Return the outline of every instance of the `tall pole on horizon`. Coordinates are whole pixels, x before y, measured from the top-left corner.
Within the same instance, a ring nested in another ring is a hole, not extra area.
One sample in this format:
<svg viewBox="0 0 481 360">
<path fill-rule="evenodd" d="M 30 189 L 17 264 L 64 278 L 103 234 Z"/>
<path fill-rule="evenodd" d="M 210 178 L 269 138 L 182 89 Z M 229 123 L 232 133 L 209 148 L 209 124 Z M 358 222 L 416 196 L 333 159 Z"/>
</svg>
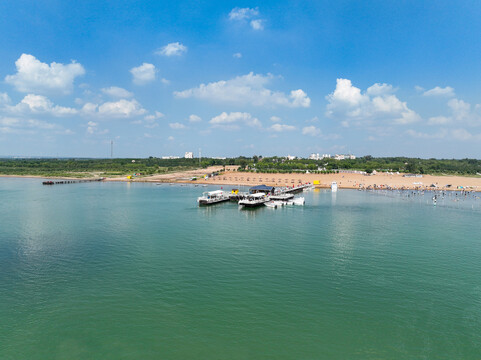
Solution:
<svg viewBox="0 0 481 360">
<path fill-rule="evenodd" d="M 199 167 L 201 167 L 201 148 L 199 148 Z"/>
</svg>

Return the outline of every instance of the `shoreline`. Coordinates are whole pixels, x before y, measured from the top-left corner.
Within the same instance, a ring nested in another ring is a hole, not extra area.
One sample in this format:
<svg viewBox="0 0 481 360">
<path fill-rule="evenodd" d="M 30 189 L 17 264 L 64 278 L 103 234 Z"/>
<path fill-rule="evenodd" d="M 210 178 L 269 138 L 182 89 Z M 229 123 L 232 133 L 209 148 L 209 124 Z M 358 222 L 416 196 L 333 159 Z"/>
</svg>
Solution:
<svg viewBox="0 0 481 360">
<path fill-rule="evenodd" d="M 214 166 L 204 169 L 200 169 L 164 174 L 136 177 L 128 180 L 127 176 L 105 178 L 104 182 L 141 182 L 198 184 L 230 186 L 252 186 L 262 184 L 281 187 L 310 183 L 317 188 L 330 188 L 331 182 L 336 181 L 339 189 L 411 190 L 434 190 L 457 191 L 467 190 L 481 191 L 481 177 L 470 177 L 450 175 L 422 175 L 422 177 L 407 177 L 402 174 L 380 173 L 373 175 L 366 175 L 354 173 L 322 174 L 311 174 L 249 173 L 233 171 L 238 167 L 228 165 L 225 172 L 221 172 L 222 166 Z M 0 178 L 24 178 L 62 180 L 89 180 L 98 178 L 49 177 L 34 175 L 0 175 Z M 206 180 L 203 176 L 218 172 L 217 176 L 209 176 Z M 195 176 L 198 180 L 192 180 Z"/>
</svg>

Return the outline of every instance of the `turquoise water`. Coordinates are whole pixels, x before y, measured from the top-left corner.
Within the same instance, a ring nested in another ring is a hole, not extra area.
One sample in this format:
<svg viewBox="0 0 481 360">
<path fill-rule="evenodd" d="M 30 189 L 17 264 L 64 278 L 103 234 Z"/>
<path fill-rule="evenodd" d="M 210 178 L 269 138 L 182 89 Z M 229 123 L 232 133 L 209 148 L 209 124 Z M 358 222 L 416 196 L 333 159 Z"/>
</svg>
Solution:
<svg viewBox="0 0 481 360">
<path fill-rule="evenodd" d="M 341 190 L 335 195 L 322 190 L 305 193 L 306 206 L 240 211 L 235 203 L 199 208 L 194 200 L 207 188 L 189 186 L 118 183 L 99 183 L 47 186 L 34 179 L 0 179 L 0 359 L 481 359 L 481 256 L 480 213 L 468 203 L 465 207 L 433 206 L 424 201 Z"/>
</svg>

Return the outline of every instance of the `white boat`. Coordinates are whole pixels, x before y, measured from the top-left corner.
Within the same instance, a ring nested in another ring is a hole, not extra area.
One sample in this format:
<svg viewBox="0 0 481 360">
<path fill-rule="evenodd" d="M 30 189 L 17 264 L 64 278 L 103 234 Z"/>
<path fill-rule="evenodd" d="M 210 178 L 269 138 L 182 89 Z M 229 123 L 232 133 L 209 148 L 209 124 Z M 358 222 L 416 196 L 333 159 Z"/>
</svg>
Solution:
<svg viewBox="0 0 481 360">
<path fill-rule="evenodd" d="M 246 207 L 256 207 L 262 205 L 268 201 L 269 201 L 269 197 L 265 196 L 267 195 L 263 193 L 253 193 L 255 194 L 250 194 L 244 199 L 239 201 L 239 206 Z"/>
<path fill-rule="evenodd" d="M 331 191 L 333 192 L 337 192 L 338 188 L 337 182 L 333 181 L 331 184 Z"/>
<path fill-rule="evenodd" d="M 286 202 L 287 205 L 299 205 L 301 206 L 305 204 L 305 198 L 303 197 L 298 197 L 296 198 L 295 198 Z"/>
<path fill-rule="evenodd" d="M 198 197 L 197 202 L 201 205 L 209 205 L 218 203 L 231 200 L 228 193 L 221 190 L 215 190 L 217 191 L 204 192 L 202 197 Z"/>
<path fill-rule="evenodd" d="M 279 206 L 275 203 L 277 202 L 271 201 L 267 201 L 269 202 L 265 202 L 264 205 L 267 207 L 272 208 L 276 208 Z"/>
</svg>

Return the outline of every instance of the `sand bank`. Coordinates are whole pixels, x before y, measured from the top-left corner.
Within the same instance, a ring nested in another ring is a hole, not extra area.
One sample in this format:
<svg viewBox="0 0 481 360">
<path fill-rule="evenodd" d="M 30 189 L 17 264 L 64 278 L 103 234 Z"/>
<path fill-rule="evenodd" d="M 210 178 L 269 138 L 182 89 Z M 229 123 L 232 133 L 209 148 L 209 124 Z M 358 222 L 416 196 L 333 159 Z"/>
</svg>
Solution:
<svg viewBox="0 0 481 360">
<path fill-rule="evenodd" d="M 244 185 L 249 186 L 264 184 L 274 186 L 290 186 L 305 183 L 314 183 L 317 187 L 328 188 L 334 180 L 338 183 L 339 188 L 349 188 L 354 189 L 372 187 L 390 188 L 421 189 L 429 188 L 433 184 L 440 188 L 455 190 L 461 187 L 481 191 L 481 177 L 447 176 L 440 176 L 424 175 L 420 177 L 407 177 L 402 174 L 393 174 L 379 173 L 375 175 L 366 175 L 351 173 L 327 174 L 277 174 L 237 172 L 235 166 L 227 167 L 226 171 L 217 176 L 204 179 L 204 175 L 223 170 L 220 166 L 168 174 L 158 175 L 136 178 L 131 181 L 140 182 L 174 182 L 240 186 Z M 110 178 L 106 181 L 129 181 L 125 176 L 120 178 Z M 196 176 L 199 180 L 190 181 Z"/>
</svg>

